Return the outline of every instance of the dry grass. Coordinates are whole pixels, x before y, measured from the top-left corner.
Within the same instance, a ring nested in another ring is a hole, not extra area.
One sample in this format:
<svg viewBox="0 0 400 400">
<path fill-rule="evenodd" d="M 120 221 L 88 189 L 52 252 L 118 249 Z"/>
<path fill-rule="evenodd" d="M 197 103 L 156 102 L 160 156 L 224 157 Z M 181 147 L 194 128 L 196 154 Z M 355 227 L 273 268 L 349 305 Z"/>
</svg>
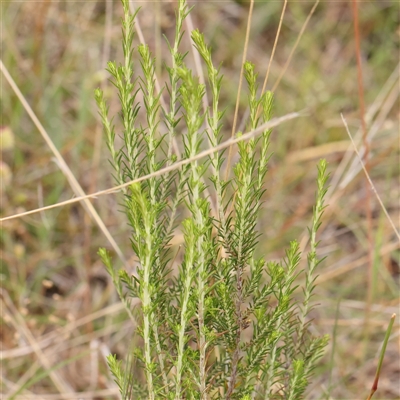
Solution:
<svg viewBox="0 0 400 400">
<path fill-rule="evenodd" d="M 331 171 L 331 188 L 321 234 L 321 253 L 327 257 L 321 268 L 316 300 L 320 305 L 314 310 L 315 330 L 333 335 L 308 399 L 358 399 L 367 397 L 375 372 L 378 352 L 391 314 L 399 311 L 399 243 L 376 198 L 371 197 L 373 250 L 372 276 L 368 276 L 368 224 L 365 211 L 365 178 L 340 117 L 343 112 L 360 151 L 357 75 L 351 8 L 348 2 L 321 2 L 310 20 L 282 77 L 281 73 L 314 3 L 289 2 L 284 16 L 279 39 L 269 73 L 267 89 L 276 85 L 276 116 L 306 108 L 309 115 L 274 129 L 272 158 L 260 227 L 264 234 L 258 249 L 272 259 L 280 257 L 290 239 L 301 237 L 303 248 L 307 246 L 305 226 L 309 224 L 314 194 L 317 158 L 326 157 Z M 107 370 L 104 357 L 110 352 L 124 356 L 133 329 L 96 254 L 98 247 L 110 244 L 89 209 L 76 204 L 1 223 L 1 298 L 2 328 L 0 332 L 2 365 L 1 388 L 2 398 L 34 399 L 117 398 L 117 390 Z M 2 2 L 2 60 L 83 191 L 90 193 L 113 186 L 93 95 L 94 87 L 106 86 L 105 59 L 121 59 L 119 18 L 122 10 L 119 2 Z M 360 25 L 367 126 L 370 139 L 370 176 L 389 214 L 399 230 L 399 57 L 398 2 L 360 3 Z M 65 169 L 45 142 L 8 83 L 2 77 L 1 90 L 2 125 L 11 128 L 15 143 L 6 148 L 6 130 L 2 130 L 1 191 L 1 217 L 64 201 L 81 194 L 65 175 Z M 225 76 L 223 90 L 226 103 L 225 138 L 230 138 L 248 13 L 248 2 L 198 2 L 192 15 L 194 26 L 205 32 Z M 283 2 L 255 2 L 247 57 L 257 65 L 262 87 L 279 23 Z M 156 55 L 166 52 L 156 33 L 171 35 L 174 25 L 173 6 L 167 2 L 157 9 L 152 2 L 144 2 L 139 17 L 140 28 Z M 92 201 L 99 218 L 121 249 L 129 264 L 133 258 L 117 195 L 111 194 Z M 376 400 L 400 398 L 399 324 L 397 320 L 387 351 Z M 244 92 L 238 111 L 238 128 L 243 130 L 245 96 Z M 188 58 L 195 68 L 196 61 L 190 52 Z M 368 281 L 372 297 L 367 303 Z M 115 98 L 111 106 L 114 112 L 118 106 Z M 190 48 L 187 36 L 182 45 Z"/>
</svg>

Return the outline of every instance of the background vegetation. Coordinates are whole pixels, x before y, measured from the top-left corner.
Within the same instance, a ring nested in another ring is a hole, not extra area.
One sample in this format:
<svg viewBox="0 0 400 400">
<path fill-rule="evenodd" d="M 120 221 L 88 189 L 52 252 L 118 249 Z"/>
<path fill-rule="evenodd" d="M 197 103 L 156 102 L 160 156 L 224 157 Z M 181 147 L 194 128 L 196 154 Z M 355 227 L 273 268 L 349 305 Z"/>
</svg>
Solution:
<svg viewBox="0 0 400 400">
<path fill-rule="evenodd" d="M 327 157 L 331 173 L 331 189 L 326 200 L 330 204 L 322 224 L 320 254 L 329 258 L 321 267 L 316 299 L 320 306 L 313 311 L 314 326 L 319 336 L 328 332 L 332 338 L 310 393 L 310 398 L 347 399 L 365 398 L 373 381 L 377 355 L 391 314 L 399 311 L 399 245 L 376 200 L 372 197 L 373 264 L 368 266 L 369 224 L 365 211 L 365 191 L 364 178 L 340 118 L 340 112 L 344 114 L 355 137 L 360 126 L 353 21 L 350 2 L 320 2 L 307 27 L 285 73 L 281 74 L 314 2 L 289 2 L 269 78 L 268 90 L 275 86 L 275 116 L 306 108 L 310 115 L 277 127 L 272 134 L 270 170 L 267 176 L 265 202 L 258 228 L 264 233 L 258 249 L 272 260 L 281 257 L 290 240 L 301 237 L 305 246 L 314 197 L 317 159 Z M 126 354 L 126 345 L 134 327 L 119 302 L 113 286 L 97 254 L 98 248 L 109 243 L 80 203 L 67 206 L 2 223 L 1 241 L 2 361 L 1 393 L 5 397 L 49 399 L 68 398 L 116 398 L 118 391 L 107 369 L 105 358 L 108 353 Z M 93 94 L 98 85 L 110 91 L 105 68 L 107 59 L 121 60 L 120 2 L 9 2 L 2 3 L 2 50 L 1 59 L 85 192 L 90 193 L 113 186 L 106 147 Z M 399 3 L 380 1 L 359 4 L 367 124 L 371 134 L 371 177 L 394 221 L 399 221 L 399 143 L 398 139 L 399 99 Z M 74 194 L 69 181 L 8 83 L 2 77 L 1 88 L 2 131 L 1 190 L 1 217 L 70 199 Z M 214 62 L 222 62 L 223 83 L 222 96 L 226 102 L 225 135 L 229 138 L 238 84 L 248 12 L 248 2 L 197 2 L 192 15 L 194 26 L 199 28 L 213 48 Z M 267 67 L 279 22 L 283 2 L 256 2 L 252 20 L 248 56 L 262 76 Z M 174 30 L 174 3 L 143 2 L 138 22 L 151 49 L 158 56 L 166 51 L 160 32 L 172 37 Z M 97 198 L 93 203 L 102 220 L 128 260 L 133 263 L 127 226 L 121 214 L 118 196 L 114 194 Z M 397 320 L 387 351 L 377 399 L 395 399 L 400 396 L 399 371 L 399 325 Z M 239 124 L 246 112 L 246 94 L 243 90 L 243 105 L 239 112 Z M 182 239 L 178 234 L 173 242 L 177 247 Z M 116 98 L 110 112 L 119 108 Z M 190 49 L 187 35 L 182 44 Z M 165 73 L 162 65 L 157 65 L 159 74 Z"/>
</svg>

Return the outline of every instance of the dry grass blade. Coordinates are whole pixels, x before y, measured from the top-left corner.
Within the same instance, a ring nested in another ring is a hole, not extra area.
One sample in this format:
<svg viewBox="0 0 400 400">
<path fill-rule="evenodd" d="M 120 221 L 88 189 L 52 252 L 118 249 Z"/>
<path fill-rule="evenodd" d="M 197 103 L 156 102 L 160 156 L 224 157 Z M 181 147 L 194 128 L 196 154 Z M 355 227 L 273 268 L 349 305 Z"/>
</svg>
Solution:
<svg viewBox="0 0 400 400">
<path fill-rule="evenodd" d="M 135 180 L 130 181 L 120 185 L 88 195 L 86 195 L 41 208 L 32 210 L 6 217 L 0 219 L 1 222 L 37 213 L 43 211 L 60 207 L 92 198 L 113 193 L 122 189 L 130 186 L 135 183 L 141 182 L 152 177 L 158 176 L 179 168 L 196 160 L 198 160 L 215 152 L 220 151 L 232 145 L 259 135 L 264 131 L 277 126 L 284 122 L 300 117 L 303 113 L 299 112 L 293 112 L 281 117 L 273 119 L 261 125 L 256 129 L 236 138 L 228 140 L 213 148 L 202 151 L 192 158 L 186 159 L 159 170 L 151 174 L 145 175 Z"/>
<path fill-rule="evenodd" d="M 394 89 L 398 92 L 398 80 L 400 67 L 400 63 L 399 63 L 388 78 L 373 102 L 366 112 L 365 118 L 368 126 L 371 123 L 377 112 L 381 109 L 380 115 L 372 125 L 369 131 L 368 136 L 369 139 L 376 133 L 383 122 L 385 121 L 390 110 L 393 105 L 390 100 Z M 332 177 L 329 193 L 333 193 L 337 187 L 344 188 L 354 177 L 354 160 L 352 165 L 348 168 L 353 153 L 351 144 L 345 155 L 336 169 Z M 361 129 L 354 135 L 356 144 L 360 139 Z M 361 154 L 363 154 L 363 149 L 361 149 Z"/>
<path fill-rule="evenodd" d="M 267 70 L 262 89 L 261 94 L 261 95 L 265 92 L 268 79 L 272 62 L 273 60 L 277 45 L 283 21 L 283 19 L 287 5 L 287 0 L 285 0 L 284 3 L 282 10 L 278 27 L 272 51 Z"/>
<path fill-rule="evenodd" d="M 59 167 L 68 180 L 75 194 L 80 197 L 87 211 L 99 227 L 123 263 L 126 264 L 125 258 L 121 250 L 111 235 L 104 223 L 87 197 L 85 197 L 85 193 L 65 161 L 41 123 L 32 109 L 21 92 L 5 66 L 0 59 L 0 69 L 26 111 L 39 131 L 52 152 L 56 158 Z"/>
<path fill-rule="evenodd" d="M 367 179 L 379 203 L 393 230 L 400 242 L 400 235 L 392 219 L 389 214 L 380 197 L 373 183 L 365 166 L 354 142 L 346 121 L 343 115 L 341 113 L 342 120 L 346 129 L 348 135 L 354 147 L 354 149 L 358 157 L 359 157 L 360 163 L 363 169 Z"/>
<path fill-rule="evenodd" d="M 254 4 L 254 0 L 250 0 L 250 5 L 247 23 L 246 34 L 243 52 L 239 82 L 236 101 L 235 109 L 232 128 L 231 139 L 233 139 L 236 129 L 237 120 L 240 100 L 241 90 L 243 78 L 244 65 L 246 61 L 249 38 L 250 34 L 251 22 Z M 225 181 L 227 181 L 229 174 L 232 155 L 232 146 L 230 146 L 228 155 L 227 159 L 227 163 L 225 173 Z"/>
<path fill-rule="evenodd" d="M 289 163 L 294 163 L 326 157 L 335 153 L 342 153 L 346 152 L 349 146 L 350 142 L 346 140 L 341 141 L 337 141 L 326 143 L 320 145 L 309 147 L 290 153 L 287 157 L 286 161 Z"/>
<path fill-rule="evenodd" d="M 391 89 L 381 107 L 380 111 L 376 117 L 375 121 L 372 124 L 368 132 L 367 138 L 367 142 L 371 142 L 373 138 L 382 128 L 382 126 L 387 120 L 389 112 L 393 109 L 399 96 L 399 81 L 396 86 L 394 83 Z M 358 161 L 355 157 L 348 169 L 347 174 L 343 178 L 339 185 L 339 188 L 342 189 L 346 187 L 358 173 L 360 171 L 361 167 Z M 365 157 L 366 149 L 363 142 L 359 151 L 361 157 Z M 354 135 L 356 140 L 357 136 Z M 353 147 L 351 145 L 350 149 Z"/>
<path fill-rule="evenodd" d="M 373 298 L 373 232 L 374 232 L 372 219 L 371 196 L 371 192 L 368 185 L 370 166 L 370 161 L 369 157 L 370 149 L 370 143 L 367 136 L 367 128 L 365 118 L 365 101 L 364 96 L 363 73 L 361 57 L 361 43 L 359 23 L 358 7 L 357 0 L 352 0 L 353 20 L 355 47 L 355 52 L 357 63 L 357 72 L 358 94 L 359 106 L 363 143 L 365 150 L 362 161 L 365 166 L 365 171 L 367 179 L 364 180 L 365 194 L 366 192 L 364 204 L 367 222 L 367 232 L 366 232 L 368 244 L 367 252 L 368 256 L 368 268 L 367 291 L 366 296 L 368 306 L 366 310 L 364 336 L 367 340 L 369 336 L 369 329 L 370 309 Z"/>
<path fill-rule="evenodd" d="M 302 27 L 294 45 L 284 66 L 277 80 L 272 89 L 272 92 L 274 92 L 278 86 L 288 67 L 291 62 L 293 56 L 297 47 L 310 20 L 318 5 L 320 1 L 321 0 L 317 0 L 312 8 L 305 21 Z"/>
</svg>

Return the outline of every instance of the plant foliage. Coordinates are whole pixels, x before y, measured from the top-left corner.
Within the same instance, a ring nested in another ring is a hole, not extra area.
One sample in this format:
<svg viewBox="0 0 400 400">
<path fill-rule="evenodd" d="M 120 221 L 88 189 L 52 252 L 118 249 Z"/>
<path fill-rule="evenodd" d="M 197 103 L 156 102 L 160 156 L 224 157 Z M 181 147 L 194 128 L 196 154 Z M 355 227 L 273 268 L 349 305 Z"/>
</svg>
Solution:
<svg viewBox="0 0 400 400">
<path fill-rule="evenodd" d="M 264 192 L 264 179 L 268 169 L 270 130 L 266 130 L 257 138 L 239 142 L 238 159 L 234 167 L 232 180 L 223 181 L 220 172 L 224 159 L 224 152 L 213 152 L 205 162 L 192 161 L 175 172 L 160 175 L 150 175 L 180 159 L 190 159 L 198 153 L 206 140 L 212 148 L 221 142 L 223 112 L 219 103 L 222 80 L 221 70 L 212 63 L 211 50 L 198 30 L 191 32 L 191 38 L 205 65 L 208 79 L 205 87 L 185 64 L 185 54 L 180 52 L 184 20 L 190 11 L 185 0 L 180 0 L 176 16 L 176 31 L 173 43 L 166 41 L 172 58 L 166 62 L 169 78 L 162 93 L 156 93 L 155 61 L 146 45 L 133 49 L 135 15 L 130 14 L 128 0 L 122 0 L 125 15 L 122 21 L 124 63 L 108 62 L 108 69 L 121 102 L 122 147 L 116 148 L 116 130 L 101 89 L 97 89 L 95 94 L 105 131 L 116 183 L 121 184 L 149 174 L 150 178 L 131 185 L 124 193 L 124 210 L 132 230 L 131 244 L 138 261 L 137 273 L 131 274 L 124 270 L 116 271 L 109 253 L 101 248 L 99 253 L 130 316 L 138 321 L 134 352 L 130 352 L 125 369 L 115 356 L 109 357 L 109 366 L 124 399 L 302 399 L 314 368 L 327 342 L 327 337 L 312 337 L 308 328 L 318 263 L 316 235 L 323 211 L 327 177 L 325 160 L 319 163 L 316 201 L 310 233 L 310 246 L 307 271 L 299 271 L 300 253 L 297 241 L 292 241 L 282 262 L 270 262 L 255 256 L 255 249 L 259 237 L 257 222 Z M 244 68 L 248 89 L 249 119 L 246 127 L 252 131 L 272 117 L 273 94 L 269 92 L 259 95 L 254 64 L 246 62 Z M 183 250 L 177 256 L 172 253 L 170 242 L 179 223 L 184 235 Z M 306 278 L 302 300 L 295 296 L 296 278 L 304 272 Z M 140 299 L 141 307 L 134 310 L 129 301 L 135 297 Z M 206 89 L 210 95 L 210 104 L 204 111 L 203 106 Z M 161 103 L 161 94 L 169 96 L 167 104 Z M 176 144 L 181 139 L 182 149 Z"/>
</svg>

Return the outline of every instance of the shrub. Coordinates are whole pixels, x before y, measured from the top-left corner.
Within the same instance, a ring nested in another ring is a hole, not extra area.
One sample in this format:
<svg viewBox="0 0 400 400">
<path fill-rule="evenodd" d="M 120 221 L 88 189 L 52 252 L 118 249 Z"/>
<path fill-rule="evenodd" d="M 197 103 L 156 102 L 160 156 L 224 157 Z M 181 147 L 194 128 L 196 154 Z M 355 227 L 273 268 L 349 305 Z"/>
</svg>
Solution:
<svg viewBox="0 0 400 400">
<path fill-rule="evenodd" d="M 219 102 L 223 82 L 220 70 L 214 66 L 209 48 L 199 30 L 191 32 L 192 39 L 206 66 L 208 86 L 203 85 L 187 66 L 179 45 L 183 35 L 182 24 L 190 11 L 185 0 L 180 0 L 176 16 L 176 31 L 173 44 L 166 41 L 172 58 L 167 69 L 169 79 L 162 94 L 168 94 L 169 105 L 161 104 L 161 93 L 156 93 L 155 62 L 147 45 L 140 45 L 135 52 L 133 46 L 135 16 L 130 13 L 128 0 L 122 0 L 124 10 L 123 29 L 124 64 L 108 62 L 108 70 L 120 98 L 123 146 L 116 149 L 114 120 L 108 117 L 108 109 L 102 91 L 98 88 L 95 93 L 103 124 L 117 184 L 132 183 L 124 189 L 124 210 L 132 230 L 131 243 L 138 260 L 137 272 L 133 274 L 114 268 L 110 254 L 103 248 L 99 253 L 130 315 L 138 321 L 137 332 L 141 339 L 134 338 L 134 351 L 129 352 L 125 367 L 113 356 L 108 357 L 109 365 L 124 399 L 302 399 L 317 361 L 321 357 L 328 338 L 311 336 L 308 328 L 316 270 L 318 264 L 316 235 L 323 211 L 327 177 L 325 160 L 319 162 L 316 198 L 311 228 L 307 270 L 299 272 L 300 250 L 297 241 L 291 242 L 283 262 L 270 262 L 255 256 L 255 248 L 260 234 L 257 230 L 257 221 L 264 191 L 264 179 L 268 168 L 270 133 L 268 123 L 271 119 L 273 96 L 271 92 L 259 94 L 255 66 L 247 61 L 244 66 L 244 76 L 247 82 L 249 115 L 247 127 L 253 136 L 238 134 L 238 160 L 233 169 L 233 178 L 223 180 L 220 172 L 224 163 L 224 150 L 214 151 L 205 160 L 196 158 L 206 138 L 212 149 L 222 142 L 222 112 Z M 183 255 L 173 255 L 170 243 L 176 228 L 180 223 L 184 234 Z M 304 271 L 306 277 L 302 299 L 295 297 L 296 279 Z M 210 104 L 204 113 L 202 107 L 205 91 L 209 91 Z M 138 55 L 142 74 L 135 74 L 133 61 Z M 188 161 L 176 169 L 168 168 L 161 175 L 160 170 L 174 165 L 180 159 Z M 142 307 L 132 309 L 130 298 L 140 298 Z M 176 151 L 178 139 L 182 139 L 182 154 Z M 139 92 L 144 96 L 142 108 L 136 98 Z M 146 124 L 140 122 L 141 112 L 145 117 Z"/>
</svg>

